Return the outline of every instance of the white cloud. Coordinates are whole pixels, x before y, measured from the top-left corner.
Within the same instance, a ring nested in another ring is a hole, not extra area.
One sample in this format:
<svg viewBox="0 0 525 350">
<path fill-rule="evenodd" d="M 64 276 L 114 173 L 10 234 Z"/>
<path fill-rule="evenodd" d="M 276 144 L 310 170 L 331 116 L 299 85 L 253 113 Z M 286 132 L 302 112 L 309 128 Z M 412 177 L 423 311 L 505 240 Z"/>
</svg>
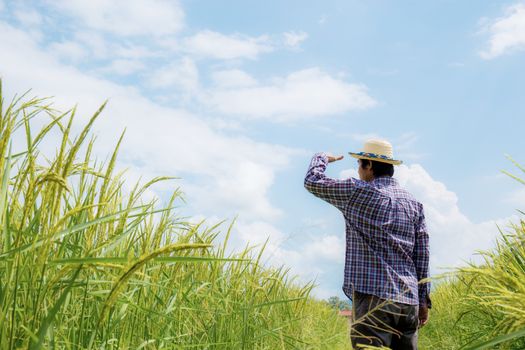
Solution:
<svg viewBox="0 0 525 350">
<path fill-rule="evenodd" d="M 241 133 L 247 129 L 243 126 L 243 124 L 236 120 L 232 120 L 224 118 L 211 118 L 209 121 L 210 126 L 215 130 L 226 130 L 233 131 Z"/>
<path fill-rule="evenodd" d="M 317 236 L 313 236 L 299 242 L 294 241 L 293 247 L 287 247 L 285 243 L 291 238 L 270 223 L 262 221 L 245 222 L 241 220 L 235 224 L 229 243 L 230 249 L 234 251 L 241 251 L 247 246 L 254 246 L 261 247 L 266 244 L 261 261 L 268 265 L 276 267 L 283 266 L 290 269 L 291 276 L 297 276 L 302 283 L 307 283 L 319 278 L 325 281 L 330 281 L 334 277 L 326 274 L 329 270 L 331 273 L 334 266 L 339 266 L 344 263 L 345 242 L 342 235 L 321 234 Z M 332 295 L 337 295 L 339 291 L 320 288 L 315 288 L 313 294 L 320 298 L 326 298 Z"/>
<path fill-rule="evenodd" d="M 238 214 L 244 219 L 252 220 L 261 219 L 272 221 L 276 219 L 282 215 L 282 211 L 272 206 L 266 194 L 274 183 L 274 176 L 275 170 L 271 167 L 247 159 L 253 159 L 261 156 L 261 152 L 279 152 L 275 155 L 279 158 L 280 151 L 285 153 L 280 156 L 285 158 L 287 154 L 291 154 L 289 150 L 283 149 L 279 151 L 277 147 L 269 147 L 259 146 L 258 156 L 249 156 L 244 160 L 238 159 L 228 165 L 228 172 L 223 171 L 215 175 L 217 181 L 211 184 L 197 187 L 188 187 L 188 191 L 196 196 L 195 206 L 202 210 L 213 211 L 219 211 L 223 208 L 236 208 L 236 214 Z M 277 161 L 279 165 L 284 165 L 281 159 Z M 239 150 L 239 156 L 246 153 Z M 240 143 L 240 147 L 246 146 Z M 262 150 L 266 147 L 266 151 Z"/>
<path fill-rule="evenodd" d="M 359 177 L 358 173 L 356 169 L 346 169 L 342 171 L 341 171 L 339 175 L 339 179 L 346 179 L 352 177 L 358 179 Z M 357 167 L 357 164 L 356 165 Z"/>
<path fill-rule="evenodd" d="M 333 77 L 318 68 L 311 68 L 292 73 L 284 78 L 276 78 L 270 84 L 251 87 L 226 89 L 227 88 L 218 88 L 211 91 L 208 101 L 211 107 L 225 114 L 236 115 L 248 118 L 266 118 L 272 120 L 294 120 L 338 114 L 355 110 L 365 109 L 373 107 L 376 103 L 374 99 L 368 95 L 366 86 L 348 83 L 342 80 Z"/>
<path fill-rule="evenodd" d="M 489 34 L 488 48 L 480 53 L 480 56 L 485 59 L 493 59 L 506 53 L 525 49 L 525 4 L 521 3 L 518 3 L 506 8 L 505 12 L 505 16 L 496 19 L 487 25 L 485 29 Z"/>
<path fill-rule="evenodd" d="M 114 51 L 106 41 L 103 35 L 95 31 L 89 30 L 81 30 L 76 32 L 75 31 L 73 42 L 84 47 L 90 51 L 91 59 L 104 59 L 109 57 Z"/>
<path fill-rule="evenodd" d="M 419 139 L 419 135 L 414 132 L 407 132 L 402 134 L 399 138 L 395 140 L 394 147 L 396 153 L 396 157 L 404 161 L 413 160 L 411 161 L 418 160 L 423 158 L 427 155 L 420 151 L 416 144 Z"/>
<path fill-rule="evenodd" d="M 90 63 L 100 63 L 100 61 L 105 61 L 110 60 L 109 67 L 111 71 L 123 75 L 129 74 L 137 71 L 145 65 L 139 61 L 148 58 L 152 58 L 161 57 L 163 54 L 157 49 L 147 47 L 130 43 L 121 43 L 108 40 L 98 32 L 89 30 L 79 30 L 73 34 L 71 39 L 61 41 L 51 42 L 48 47 L 49 51 L 65 61 L 69 61 L 76 63 L 83 60 Z M 117 63 L 121 63 L 122 67 L 115 66 Z"/>
<path fill-rule="evenodd" d="M 35 10 L 31 8 L 24 6 L 18 6 L 13 12 L 14 17 L 23 25 L 26 27 L 33 26 L 39 26 L 43 21 L 42 15 Z"/>
<path fill-rule="evenodd" d="M 4 85 L 4 93 L 25 91 L 32 87 L 32 93 L 38 96 L 56 96 L 53 100 L 57 108 L 64 110 L 78 103 L 77 127 L 91 115 L 105 99 L 109 99 L 109 105 L 94 126 L 94 132 L 98 134 L 95 150 L 96 154 L 105 156 L 113 148 L 119 133 L 126 128 L 126 136 L 120 152 L 120 166 L 140 164 L 146 175 L 174 175 L 188 178 L 177 183 L 186 190 L 190 203 L 204 203 L 220 212 L 220 214 L 240 212 L 251 218 L 260 216 L 266 219 L 277 216 L 280 211 L 269 200 L 268 191 L 277 172 L 289 163 L 293 150 L 285 147 L 258 142 L 239 136 L 228 137 L 214 131 L 205 121 L 186 111 L 162 107 L 141 95 L 136 88 L 123 86 L 101 79 L 90 76 L 75 68 L 61 64 L 52 54 L 39 48 L 29 35 L 0 21 L 0 31 L 5 35 L 0 44 L 0 63 Z"/>
<path fill-rule="evenodd" d="M 462 265 L 465 260 L 480 261 L 474 254 L 476 250 L 485 250 L 494 247 L 495 238 L 499 235 L 496 223 L 503 227 L 507 225 L 511 217 L 485 221 L 480 223 L 475 223 L 470 220 L 461 211 L 458 205 L 458 199 L 455 193 L 447 189 L 443 183 L 435 180 L 418 164 L 408 166 L 403 165 L 396 168 L 396 175 L 401 185 L 411 192 L 417 199 L 423 203 L 431 240 L 431 265 L 435 273 L 439 267 L 452 267 Z"/>
<path fill-rule="evenodd" d="M 285 238 L 285 235 L 275 227 L 267 222 L 262 221 L 258 221 L 248 222 L 240 221 L 236 223 L 236 230 L 241 241 L 243 245 L 247 244 L 252 245 L 262 245 L 269 239 L 270 244 L 274 248 L 278 246 L 282 243 Z"/>
<path fill-rule="evenodd" d="M 212 78 L 215 85 L 221 88 L 230 88 L 247 87 L 251 87 L 257 85 L 257 80 L 245 72 L 238 69 L 232 69 L 226 70 L 217 71 L 212 74 Z"/>
<path fill-rule="evenodd" d="M 110 73 L 123 76 L 130 75 L 136 73 L 145 69 L 145 65 L 141 62 L 136 60 L 124 59 L 116 59 L 111 62 L 110 65 L 100 69 L 99 71 Z"/>
<path fill-rule="evenodd" d="M 302 42 L 308 38 L 308 34 L 306 32 L 302 31 L 289 31 L 291 32 L 287 32 L 283 33 L 284 41 L 286 47 L 293 49 L 297 49 Z"/>
<path fill-rule="evenodd" d="M 234 59 L 241 58 L 256 59 L 262 53 L 271 52 L 273 49 L 268 36 L 251 37 L 239 34 L 227 35 L 209 30 L 205 30 L 184 39 L 182 45 L 183 50 L 199 57 L 208 57 L 218 59 Z"/>
<path fill-rule="evenodd" d="M 301 250 L 301 254 L 307 257 L 308 260 L 316 262 L 323 261 L 340 264 L 344 263 L 345 253 L 345 242 L 342 237 L 345 237 L 341 234 L 339 235 L 325 235 L 309 241 Z"/>
<path fill-rule="evenodd" d="M 49 51 L 58 57 L 65 60 L 72 61 L 79 61 L 87 57 L 88 53 L 84 47 L 78 43 L 73 41 L 63 41 L 61 42 L 55 42 L 49 45 Z"/>
<path fill-rule="evenodd" d="M 159 50 L 139 45 L 128 44 L 126 45 L 119 45 L 112 48 L 113 54 L 117 56 L 129 59 L 136 60 L 144 58 L 160 57 L 164 54 Z"/>
<path fill-rule="evenodd" d="M 357 134 L 355 133 L 351 135 L 351 137 L 352 139 L 358 142 L 363 143 L 370 139 L 383 139 L 385 138 L 379 135 L 380 134 L 373 133 L 369 133 Z"/>
<path fill-rule="evenodd" d="M 145 36 L 150 35 L 157 36 L 174 34 L 179 32 L 184 27 L 184 13 L 178 1 L 156 0 L 145 1 L 137 0 L 115 0 L 111 1 L 99 0 L 92 0 L 88 1 L 78 0 L 65 0 L 61 1 L 49 1 L 49 4 L 81 21 L 88 27 L 97 30 L 101 30 L 110 33 L 123 36 Z"/>
<path fill-rule="evenodd" d="M 525 187 L 519 188 L 521 189 L 516 190 L 509 194 L 506 198 L 506 202 L 507 202 L 515 206 L 517 210 L 525 211 Z"/>
<path fill-rule="evenodd" d="M 199 85 L 199 72 L 195 63 L 189 57 L 184 57 L 178 61 L 170 63 L 168 66 L 161 67 L 149 75 L 148 82 L 149 85 L 156 88 L 166 88 L 177 87 L 189 91 L 195 91 Z"/>
</svg>

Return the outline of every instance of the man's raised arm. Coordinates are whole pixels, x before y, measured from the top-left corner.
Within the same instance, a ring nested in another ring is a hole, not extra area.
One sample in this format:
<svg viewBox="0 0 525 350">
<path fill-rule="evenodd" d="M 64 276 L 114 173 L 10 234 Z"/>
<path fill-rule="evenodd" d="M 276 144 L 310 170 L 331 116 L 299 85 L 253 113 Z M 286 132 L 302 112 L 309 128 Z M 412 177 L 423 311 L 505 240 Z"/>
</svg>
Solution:
<svg viewBox="0 0 525 350">
<path fill-rule="evenodd" d="M 344 180 L 339 180 L 330 178 L 325 175 L 325 171 L 328 163 L 331 162 L 337 161 L 343 158 L 342 156 L 336 157 L 330 156 L 324 153 L 318 153 L 313 156 L 304 181 L 304 185 L 307 190 L 315 196 L 324 200 L 342 210 L 350 198 L 352 190 L 356 184 L 356 180 L 351 178 Z"/>
</svg>

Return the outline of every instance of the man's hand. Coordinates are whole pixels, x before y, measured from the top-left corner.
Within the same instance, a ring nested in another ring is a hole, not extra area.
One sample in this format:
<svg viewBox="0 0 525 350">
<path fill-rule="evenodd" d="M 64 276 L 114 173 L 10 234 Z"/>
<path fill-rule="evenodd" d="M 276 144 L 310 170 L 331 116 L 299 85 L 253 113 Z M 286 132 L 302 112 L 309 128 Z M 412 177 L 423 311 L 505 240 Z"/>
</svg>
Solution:
<svg viewBox="0 0 525 350">
<path fill-rule="evenodd" d="M 419 326 L 420 328 L 427 324 L 429 316 L 429 310 L 427 306 L 425 305 L 420 305 L 419 308 Z"/>
<path fill-rule="evenodd" d="M 328 163 L 329 163 L 333 162 L 338 161 L 344 158 L 344 156 L 340 155 L 342 156 L 333 156 L 329 154 L 327 155 L 328 159 Z"/>
</svg>

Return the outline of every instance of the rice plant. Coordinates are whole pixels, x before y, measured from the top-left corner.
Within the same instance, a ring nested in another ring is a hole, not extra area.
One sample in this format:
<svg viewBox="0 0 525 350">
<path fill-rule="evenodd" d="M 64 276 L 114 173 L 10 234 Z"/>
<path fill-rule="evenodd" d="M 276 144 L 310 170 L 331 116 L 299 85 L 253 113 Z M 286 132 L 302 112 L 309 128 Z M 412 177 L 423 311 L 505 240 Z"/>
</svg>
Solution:
<svg viewBox="0 0 525 350">
<path fill-rule="evenodd" d="M 205 222 L 192 224 L 177 215 L 174 206 L 181 200 L 181 191 L 175 187 L 166 205 L 161 207 L 154 201 L 143 201 L 143 193 L 159 181 L 177 181 L 171 177 L 158 177 L 142 185 L 138 183 L 129 191 L 124 191 L 125 172 L 115 172 L 118 151 L 125 133 L 118 139 L 107 163 L 98 163 L 93 154 L 94 136 L 90 130 L 103 111 L 105 104 L 93 115 L 78 135 L 73 135 L 76 109 L 62 113 L 54 110 L 47 99 L 29 98 L 27 93 L 5 102 L 0 86 L 0 348 L 101 349 L 348 349 L 348 324 L 323 303 L 309 297 L 314 284 L 299 285 L 285 268 L 267 268 L 260 262 L 261 252 L 249 247 L 237 253 L 227 254 L 226 246 L 231 230 L 230 226 L 224 241 L 217 240 L 223 224 L 208 227 Z M 57 142 L 54 156 L 41 154 L 39 144 L 53 140 Z M 25 145 L 13 151 L 13 137 Z M 33 122 L 37 118 L 44 126 L 36 131 Z M 51 133 L 58 131 L 60 136 L 57 141 Z"/>
<path fill-rule="evenodd" d="M 422 342 L 426 349 L 468 349 L 472 350 L 491 349 L 525 349 L 525 222 L 522 218 L 519 223 L 511 224 L 506 231 L 500 231 L 500 237 L 495 249 L 491 251 L 481 252 L 485 262 L 479 265 L 472 265 L 458 270 L 453 278 L 442 282 L 433 293 L 433 308 L 429 325 L 422 330 Z M 514 178 L 525 184 L 518 176 L 510 175 Z M 525 172 L 524 168 L 515 163 L 519 169 Z"/>
</svg>

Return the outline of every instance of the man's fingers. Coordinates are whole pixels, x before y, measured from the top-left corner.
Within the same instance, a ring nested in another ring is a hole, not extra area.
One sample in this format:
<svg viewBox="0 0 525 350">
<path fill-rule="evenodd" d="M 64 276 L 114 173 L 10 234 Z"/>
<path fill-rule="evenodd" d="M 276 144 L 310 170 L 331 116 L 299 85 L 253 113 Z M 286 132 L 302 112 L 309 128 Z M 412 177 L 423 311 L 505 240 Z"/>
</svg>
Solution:
<svg viewBox="0 0 525 350">
<path fill-rule="evenodd" d="M 428 309 L 426 306 L 423 306 L 419 308 L 419 326 L 420 328 L 427 324 L 429 316 Z"/>
<path fill-rule="evenodd" d="M 329 162 L 334 162 L 340 160 L 344 158 L 345 157 L 341 155 L 339 156 L 334 156 L 328 155 L 328 162 L 331 163 Z"/>
</svg>

